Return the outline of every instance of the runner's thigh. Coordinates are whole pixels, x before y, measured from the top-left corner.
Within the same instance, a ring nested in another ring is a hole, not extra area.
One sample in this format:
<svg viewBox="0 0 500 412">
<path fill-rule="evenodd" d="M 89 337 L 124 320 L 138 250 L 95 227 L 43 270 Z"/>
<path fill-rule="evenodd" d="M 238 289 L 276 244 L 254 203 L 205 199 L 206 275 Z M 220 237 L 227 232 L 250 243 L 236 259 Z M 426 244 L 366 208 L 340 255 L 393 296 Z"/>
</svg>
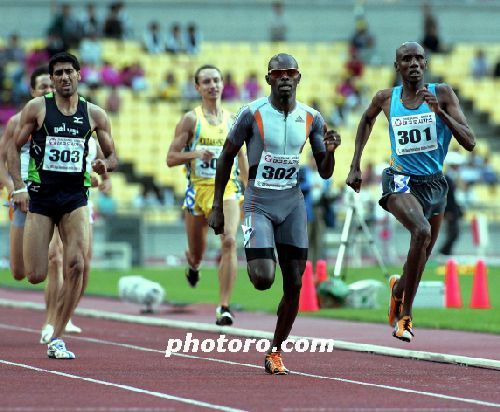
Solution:
<svg viewBox="0 0 500 412">
<path fill-rule="evenodd" d="M 49 244 L 53 234 L 54 226 L 52 219 L 44 215 L 29 212 L 27 216 L 24 232 L 23 242 L 24 262 L 26 274 L 30 277 L 36 275 L 45 278 L 48 270 L 48 254 Z"/>
</svg>

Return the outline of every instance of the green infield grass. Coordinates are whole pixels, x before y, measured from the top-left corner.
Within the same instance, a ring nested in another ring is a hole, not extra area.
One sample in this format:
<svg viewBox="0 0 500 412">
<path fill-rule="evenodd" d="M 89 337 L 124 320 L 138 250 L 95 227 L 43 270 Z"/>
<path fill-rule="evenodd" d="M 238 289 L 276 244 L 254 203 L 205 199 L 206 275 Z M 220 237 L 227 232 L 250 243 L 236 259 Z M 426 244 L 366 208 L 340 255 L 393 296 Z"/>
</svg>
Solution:
<svg viewBox="0 0 500 412">
<path fill-rule="evenodd" d="M 188 285 L 184 275 L 184 268 L 135 268 L 128 271 L 92 269 L 86 294 L 118 297 L 118 282 L 120 277 L 128 275 L 140 275 L 150 280 L 158 282 L 166 289 L 166 301 L 176 304 L 203 303 L 217 304 L 218 300 L 218 286 L 216 269 L 211 267 L 203 267 L 201 279 L 196 288 L 192 289 Z M 492 309 L 470 309 L 469 305 L 471 294 L 473 277 L 470 270 L 465 269 L 466 273 L 459 276 L 463 305 L 463 309 L 414 309 L 414 324 L 420 327 L 476 331 L 500 334 L 500 268 L 488 268 L 489 297 Z M 378 268 L 350 268 L 344 280 L 348 283 L 365 279 L 376 279 L 384 282 L 384 287 L 378 295 L 379 307 L 375 309 L 360 309 L 342 308 L 322 309 L 317 312 L 300 314 L 300 316 L 315 316 L 365 322 L 386 323 L 387 305 L 389 291 L 383 276 Z M 282 293 L 281 272 L 277 271 L 276 280 L 272 288 L 266 291 L 255 290 L 249 281 L 245 268 L 240 268 L 233 296 L 233 306 L 236 310 L 257 311 L 276 313 L 277 306 Z M 17 282 L 10 276 L 9 270 L 2 269 L 0 273 L 0 287 L 12 287 L 26 289 L 42 289 L 43 285 L 31 285 L 25 281 Z M 429 264 L 422 280 L 445 280 L 439 267 Z M 398 268 L 390 268 L 390 273 L 397 273 Z"/>
</svg>

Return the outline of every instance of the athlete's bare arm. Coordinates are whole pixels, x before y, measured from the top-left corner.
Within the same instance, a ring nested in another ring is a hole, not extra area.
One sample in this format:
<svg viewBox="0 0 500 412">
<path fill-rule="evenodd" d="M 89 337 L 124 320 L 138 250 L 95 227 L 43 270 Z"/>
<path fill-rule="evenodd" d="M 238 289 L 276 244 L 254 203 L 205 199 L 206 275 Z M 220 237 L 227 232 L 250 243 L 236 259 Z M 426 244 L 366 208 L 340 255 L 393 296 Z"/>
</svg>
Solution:
<svg viewBox="0 0 500 412">
<path fill-rule="evenodd" d="M 20 151 L 22 147 L 29 139 L 32 133 L 39 129 L 42 125 L 45 114 L 45 99 L 42 97 L 36 97 L 27 103 L 21 113 L 20 121 L 15 133 L 13 144 L 8 145 L 7 153 L 8 169 L 14 184 L 14 190 L 12 198 L 15 205 L 20 208 L 23 212 L 27 212 L 28 208 L 28 195 L 23 181 L 21 176 L 20 163 Z M 17 194 L 15 192 L 20 190 Z"/>
<path fill-rule="evenodd" d="M 93 170 L 100 175 L 104 174 L 115 169 L 118 165 L 118 161 L 116 155 L 114 143 L 111 133 L 111 126 L 110 121 L 106 113 L 103 109 L 96 105 L 89 103 L 88 105 L 89 117 L 92 129 L 96 132 L 98 142 L 103 154 L 103 158 L 97 158 L 92 164 Z"/>
<path fill-rule="evenodd" d="M 196 121 L 196 115 L 194 111 L 188 111 L 176 126 L 174 139 L 171 144 L 168 150 L 166 161 L 168 167 L 183 165 L 194 159 L 199 158 L 205 161 L 209 161 L 214 156 L 213 152 L 205 150 L 191 151 L 185 152 L 183 151 L 187 144 L 191 142 L 193 138 Z"/>
<path fill-rule="evenodd" d="M 241 146 L 238 146 L 226 139 L 221 153 L 218 159 L 217 164 L 214 192 L 214 198 L 212 206 L 212 213 L 209 217 L 208 221 L 208 225 L 213 228 L 216 235 L 223 233 L 224 229 L 223 200 L 224 191 L 229 179 L 235 156 L 240 152 Z"/>
<path fill-rule="evenodd" d="M 450 129 L 453 135 L 461 145 L 467 150 L 472 151 L 475 146 L 475 137 L 473 132 L 468 124 L 465 116 L 460 107 L 459 100 L 452 88 L 446 83 L 436 85 L 436 95 L 432 94 L 427 88 L 421 89 L 417 91 L 417 95 L 422 95 L 432 111 L 434 111 L 436 115 L 440 116 Z"/>
<path fill-rule="evenodd" d="M 362 116 L 357 129 L 355 144 L 355 150 L 351 164 L 350 171 L 347 179 L 346 184 L 351 187 L 354 191 L 359 192 L 361 187 L 362 179 L 360 166 L 362 153 L 369 138 L 377 117 L 383 109 L 387 117 L 388 114 L 388 104 L 390 104 L 392 89 L 385 89 L 376 93 L 370 104 Z"/>
<path fill-rule="evenodd" d="M 335 162 L 334 153 L 337 148 L 341 143 L 341 139 L 340 135 L 334 130 L 328 130 L 325 123 L 323 130 L 323 141 L 325 145 L 326 151 L 314 153 L 314 157 L 318 168 L 318 172 L 323 179 L 329 179 L 332 175 L 334 170 Z"/>
<path fill-rule="evenodd" d="M 246 187 L 248 183 L 249 171 L 248 159 L 246 153 L 246 152 L 243 147 L 239 150 L 238 154 L 238 158 L 239 178 L 242 183 Z"/>
<path fill-rule="evenodd" d="M 110 193 L 112 185 L 112 183 L 108 173 L 106 172 L 100 175 L 101 180 L 98 184 L 97 186 L 100 192 L 105 193 Z M 98 143 L 96 144 L 97 148 L 97 154 L 96 159 L 104 159 L 105 157 Z"/>
<path fill-rule="evenodd" d="M 0 139 L 0 191 L 4 186 L 9 194 L 14 190 L 14 186 L 11 178 L 9 175 L 7 168 L 7 154 L 9 146 L 14 143 L 15 130 L 19 123 L 20 117 L 20 112 L 9 119 L 6 126 L 4 133 Z"/>
</svg>

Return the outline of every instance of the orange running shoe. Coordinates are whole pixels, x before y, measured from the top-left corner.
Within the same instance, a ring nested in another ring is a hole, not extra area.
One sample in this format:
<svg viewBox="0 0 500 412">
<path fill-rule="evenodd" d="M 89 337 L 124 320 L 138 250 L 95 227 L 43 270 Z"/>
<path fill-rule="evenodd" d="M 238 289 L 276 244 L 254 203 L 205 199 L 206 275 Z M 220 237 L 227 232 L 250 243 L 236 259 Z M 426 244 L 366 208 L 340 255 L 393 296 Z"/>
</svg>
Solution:
<svg viewBox="0 0 500 412">
<path fill-rule="evenodd" d="M 270 374 L 281 375 L 286 375 L 290 372 L 284 365 L 282 359 L 281 352 L 272 352 L 271 354 L 267 354 L 265 358 L 265 371 Z"/>
<path fill-rule="evenodd" d="M 388 315 L 388 323 L 394 327 L 400 316 L 401 307 L 403 302 L 403 298 L 399 299 L 394 296 L 393 291 L 396 282 L 400 279 L 400 275 L 393 275 L 389 278 L 390 298 L 389 308 Z"/>
<path fill-rule="evenodd" d="M 404 316 L 397 322 L 393 332 L 393 336 L 398 339 L 402 340 L 406 342 L 411 342 L 411 340 L 414 335 L 412 328 L 412 320 L 410 316 Z"/>
</svg>

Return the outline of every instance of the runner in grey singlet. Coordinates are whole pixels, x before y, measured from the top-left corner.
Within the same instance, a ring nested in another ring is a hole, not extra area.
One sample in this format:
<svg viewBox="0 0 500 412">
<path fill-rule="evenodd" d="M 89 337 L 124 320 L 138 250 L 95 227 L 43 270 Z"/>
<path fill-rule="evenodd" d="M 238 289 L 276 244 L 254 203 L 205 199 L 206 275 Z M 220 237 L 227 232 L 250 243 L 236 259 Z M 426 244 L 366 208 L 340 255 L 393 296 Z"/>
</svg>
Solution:
<svg viewBox="0 0 500 412">
<path fill-rule="evenodd" d="M 276 327 L 271 347 L 267 352 L 264 362 L 266 373 L 285 376 L 289 372 L 283 364 L 281 353 L 282 345 L 290 333 L 299 308 L 299 300 L 302 278 L 306 265 L 308 243 L 304 199 L 298 186 L 299 156 L 309 138 L 320 176 L 324 179 L 331 178 L 335 163 L 334 152 L 341 142 L 340 135 L 332 130 L 328 131 L 321 116 L 318 112 L 296 100 L 296 88 L 302 78 L 294 56 L 282 53 L 272 57 L 268 65 L 266 80 L 272 90 L 269 97 L 256 100 L 241 110 L 230 132 L 218 161 L 215 183 L 214 200 L 208 222 L 216 234 L 224 233 L 223 195 L 234 159 L 242 145 L 246 144 L 249 167 L 249 179 L 244 202 L 245 220 L 243 225 L 248 276 L 257 290 L 269 289 L 274 282 L 276 269 L 275 246 L 277 251 L 283 282 L 283 295 L 278 306 Z"/>
<path fill-rule="evenodd" d="M 323 128 L 325 123 L 320 113 L 304 104 L 297 102 L 295 109 L 286 116 L 271 105 L 268 97 L 263 97 L 244 107 L 240 112 L 228 136 L 228 140 L 239 146 L 246 142 L 250 170 L 248 186 L 245 193 L 244 209 L 245 217 L 243 225 L 245 248 L 275 248 L 275 243 L 281 243 L 304 249 L 308 248 L 307 222 L 303 196 L 297 183 L 300 153 L 309 138 L 313 153 L 325 151 L 323 140 Z"/>
</svg>

